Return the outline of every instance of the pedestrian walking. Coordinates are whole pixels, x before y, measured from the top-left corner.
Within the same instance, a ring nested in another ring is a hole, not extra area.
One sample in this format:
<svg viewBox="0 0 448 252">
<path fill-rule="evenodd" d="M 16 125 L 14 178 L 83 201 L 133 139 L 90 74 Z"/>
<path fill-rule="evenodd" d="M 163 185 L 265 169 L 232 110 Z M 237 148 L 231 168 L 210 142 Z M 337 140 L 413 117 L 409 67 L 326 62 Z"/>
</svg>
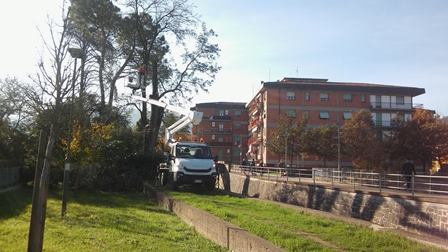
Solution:
<svg viewBox="0 0 448 252">
<path fill-rule="evenodd" d="M 406 160 L 402 167 L 402 174 L 404 175 L 406 182 L 406 189 L 409 191 L 411 189 L 412 177 L 416 174 L 415 167 L 413 163 L 410 159 L 406 159 Z"/>
</svg>

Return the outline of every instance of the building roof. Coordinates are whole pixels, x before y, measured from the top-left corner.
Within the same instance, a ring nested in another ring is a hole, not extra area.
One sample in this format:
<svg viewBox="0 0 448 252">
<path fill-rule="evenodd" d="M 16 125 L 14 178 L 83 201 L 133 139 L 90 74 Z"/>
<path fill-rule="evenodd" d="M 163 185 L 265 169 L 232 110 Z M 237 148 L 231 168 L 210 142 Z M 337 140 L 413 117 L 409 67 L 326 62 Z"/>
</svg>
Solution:
<svg viewBox="0 0 448 252">
<path fill-rule="evenodd" d="M 200 108 L 209 108 L 228 109 L 245 109 L 245 107 L 246 103 L 236 102 L 211 102 L 209 103 L 200 103 L 196 104 L 195 109 Z"/>
<path fill-rule="evenodd" d="M 280 81 L 272 82 L 262 82 L 263 88 L 288 88 L 310 90 L 322 90 L 345 91 L 352 91 L 367 92 L 371 94 L 387 94 L 404 95 L 415 96 L 420 95 L 425 93 L 425 89 L 421 88 L 393 85 L 376 84 L 368 83 L 346 82 L 328 82 L 328 79 L 304 78 L 296 78 L 286 77 Z"/>
</svg>

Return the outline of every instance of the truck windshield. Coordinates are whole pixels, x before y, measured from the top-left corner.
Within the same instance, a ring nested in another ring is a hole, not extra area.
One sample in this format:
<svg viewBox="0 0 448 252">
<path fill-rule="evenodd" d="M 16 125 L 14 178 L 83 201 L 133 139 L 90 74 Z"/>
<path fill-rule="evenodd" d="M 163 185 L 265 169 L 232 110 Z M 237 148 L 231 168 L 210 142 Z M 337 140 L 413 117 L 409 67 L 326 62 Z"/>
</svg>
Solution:
<svg viewBox="0 0 448 252">
<path fill-rule="evenodd" d="M 176 148 L 176 157 L 181 158 L 192 158 L 207 159 L 211 159 L 211 155 L 210 148 L 207 146 L 199 146 L 181 145 L 177 145 Z"/>
</svg>

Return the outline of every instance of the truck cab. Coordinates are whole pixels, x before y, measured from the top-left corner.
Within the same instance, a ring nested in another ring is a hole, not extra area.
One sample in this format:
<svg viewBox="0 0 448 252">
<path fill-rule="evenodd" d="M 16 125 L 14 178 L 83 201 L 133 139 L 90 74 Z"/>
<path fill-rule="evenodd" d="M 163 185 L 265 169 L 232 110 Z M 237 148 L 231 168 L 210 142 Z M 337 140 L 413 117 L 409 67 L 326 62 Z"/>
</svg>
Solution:
<svg viewBox="0 0 448 252">
<path fill-rule="evenodd" d="M 208 189 L 213 189 L 215 185 L 217 174 L 214 161 L 211 152 L 210 146 L 204 143 L 190 142 L 177 142 L 170 144 L 171 150 L 168 160 L 168 166 L 171 177 L 170 176 L 171 181 L 175 186 L 183 184 L 202 184 Z"/>
</svg>

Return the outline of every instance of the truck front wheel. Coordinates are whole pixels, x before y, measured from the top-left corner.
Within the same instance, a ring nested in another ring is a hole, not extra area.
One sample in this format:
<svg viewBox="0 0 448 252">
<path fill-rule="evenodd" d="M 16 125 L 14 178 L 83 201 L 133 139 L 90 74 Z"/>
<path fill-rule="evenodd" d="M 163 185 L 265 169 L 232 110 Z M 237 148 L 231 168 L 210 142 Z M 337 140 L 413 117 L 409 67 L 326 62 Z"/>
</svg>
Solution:
<svg viewBox="0 0 448 252">
<path fill-rule="evenodd" d="M 216 179 L 212 179 L 204 183 L 204 186 L 207 191 L 214 191 L 216 188 Z"/>
<path fill-rule="evenodd" d="M 178 182 L 176 181 L 174 181 L 174 176 L 175 174 L 171 172 L 170 172 L 166 175 L 168 175 L 169 179 L 168 183 L 169 189 L 173 190 L 177 190 L 178 186 Z"/>
</svg>

